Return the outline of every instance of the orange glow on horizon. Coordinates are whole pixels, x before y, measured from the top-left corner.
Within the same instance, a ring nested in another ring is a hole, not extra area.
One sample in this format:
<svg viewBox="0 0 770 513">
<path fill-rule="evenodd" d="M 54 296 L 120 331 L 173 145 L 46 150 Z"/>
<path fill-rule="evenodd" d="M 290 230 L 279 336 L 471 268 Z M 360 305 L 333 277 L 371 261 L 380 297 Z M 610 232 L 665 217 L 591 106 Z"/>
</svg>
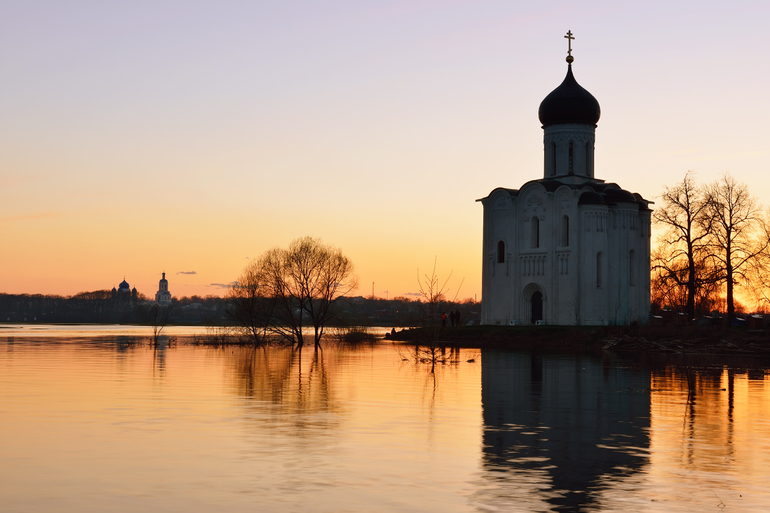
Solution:
<svg viewBox="0 0 770 513">
<path fill-rule="evenodd" d="M 728 170 L 763 202 L 770 203 L 764 121 L 770 113 L 764 99 L 770 71 L 764 67 L 763 21 L 770 16 L 770 7 L 737 0 L 728 11 L 717 5 L 699 5 L 696 24 L 691 9 L 643 3 L 616 8 L 579 10 L 570 5 L 523 4 L 492 0 L 481 10 L 474 3 L 396 2 L 388 7 L 367 3 L 298 9 L 279 3 L 199 4 L 195 9 L 116 2 L 96 9 L 86 3 L 69 6 L 16 3 L 0 20 L 6 49 L 2 84 L 3 122 L 0 132 L 0 293 L 65 294 L 112 288 L 124 278 L 144 295 L 154 296 L 161 271 L 166 273 L 173 296 L 221 295 L 251 257 L 307 234 L 339 247 L 354 261 L 361 285 L 358 294 L 393 297 L 417 292 L 417 268 L 428 269 L 437 257 L 441 276 L 453 269 L 453 289 L 464 279 L 458 298 L 481 298 L 482 206 L 475 202 L 497 187 L 517 188 L 543 175 L 542 129 L 537 117 L 538 103 L 564 79 L 566 48 L 562 34 L 571 29 L 575 79 L 598 99 L 602 113 L 596 136 L 596 177 L 654 200 L 663 186 L 692 168 L 706 184 Z M 656 38 L 627 38 L 643 29 Z"/>
</svg>

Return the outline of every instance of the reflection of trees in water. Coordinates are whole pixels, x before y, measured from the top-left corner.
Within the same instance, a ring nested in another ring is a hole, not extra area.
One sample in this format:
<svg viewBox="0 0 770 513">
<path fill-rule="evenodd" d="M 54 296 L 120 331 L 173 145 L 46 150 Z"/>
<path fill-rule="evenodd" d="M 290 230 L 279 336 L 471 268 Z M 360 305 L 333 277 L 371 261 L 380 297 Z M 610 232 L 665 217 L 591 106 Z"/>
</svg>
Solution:
<svg viewBox="0 0 770 513">
<path fill-rule="evenodd" d="M 153 353 L 153 376 L 165 377 L 166 363 L 166 353 L 169 346 L 169 338 L 166 336 L 158 336 L 151 345 Z"/>
<path fill-rule="evenodd" d="M 479 493 L 477 499 L 494 504 L 504 503 L 528 510 L 542 508 L 544 502 L 556 510 L 576 510 L 594 505 L 603 490 L 612 487 L 649 463 L 644 450 L 649 447 L 650 410 L 649 372 L 605 365 L 600 359 L 580 356 L 566 357 L 482 351 L 482 398 L 484 425 L 484 478 L 495 486 Z"/>
<path fill-rule="evenodd" d="M 736 401 L 736 381 L 744 381 L 743 386 L 763 385 L 765 380 L 765 370 L 761 368 L 748 369 L 742 366 L 740 361 L 731 362 L 736 366 L 723 365 L 724 358 L 702 357 L 691 361 L 687 366 L 667 362 L 659 366 L 652 372 L 653 406 L 662 411 L 681 412 L 681 440 L 675 444 L 676 459 L 683 465 L 691 469 L 722 468 L 725 462 L 733 460 L 740 445 L 736 437 L 736 420 L 746 416 L 748 403 L 746 398 Z M 701 440 L 709 440 L 708 450 L 704 450 Z"/>
<path fill-rule="evenodd" d="M 158 336 L 156 342 L 152 343 L 151 338 L 149 343 L 147 337 L 125 336 L 119 336 L 115 337 L 97 337 L 82 340 L 92 349 L 108 351 L 115 351 L 117 355 L 121 371 L 126 363 L 138 351 L 151 351 L 152 355 L 152 377 L 165 378 L 167 350 L 171 347 L 175 347 L 175 342 L 167 336 Z"/>
<path fill-rule="evenodd" d="M 161 378 L 165 377 L 167 349 L 174 346 L 173 341 L 166 336 L 159 336 L 155 344 L 149 343 L 147 337 L 127 336 L 115 336 L 113 337 L 93 337 L 81 339 L 67 339 L 80 342 L 81 344 L 86 345 L 92 350 L 107 351 L 116 353 L 122 371 L 126 363 L 138 351 L 152 351 L 152 376 Z"/>
<path fill-rule="evenodd" d="M 478 357 L 478 350 L 461 349 L 456 347 L 437 347 L 436 355 L 440 358 L 435 361 L 429 358 L 425 358 L 423 352 L 424 346 L 411 345 L 394 346 L 401 361 L 401 369 L 411 375 L 413 383 L 403 385 L 410 390 L 419 391 L 420 409 L 425 416 L 427 439 L 432 443 L 437 426 L 437 405 L 444 403 L 453 403 L 457 401 L 454 389 L 446 384 L 455 385 L 461 381 L 460 375 L 471 366 L 477 365 Z"/>
<path fill-rule="evenodd" d="M 312 415 L 318 413 L 325 413 L 335 410 L 333 398 L 333 389 L 325 361 L 324 351 L 305 348 L 268 346 L 266 347 L 227 347 L 217 351 L 223 351 L 228 362 L 235 389 L 240 395 L 249 399 L 250 405 L 258 410 L 255 417 L 264 420 L 279 420 L 283 422 L 289 420 L 299 427 L 330 423 L 330 417 Z"/>
<path fill-rule="evenodd" d="M 431 410 L 435 401 L 435 393 L 437 385 L 437 379 L 436 375 L 437 369 L 448 368 L 456 368 L 461 363 L 460 348 L 437 344 L 411 344 L 400 347 L 396 346 L 396 349 L 403 362 L 413 362 L 416 368 L 422 368 L 430 374 L 426 379 L 426 383 L 432 383 L 431 406 Z M 475 357 L 465 359 L 470 363 L 475 362 Z"/>
</svg>

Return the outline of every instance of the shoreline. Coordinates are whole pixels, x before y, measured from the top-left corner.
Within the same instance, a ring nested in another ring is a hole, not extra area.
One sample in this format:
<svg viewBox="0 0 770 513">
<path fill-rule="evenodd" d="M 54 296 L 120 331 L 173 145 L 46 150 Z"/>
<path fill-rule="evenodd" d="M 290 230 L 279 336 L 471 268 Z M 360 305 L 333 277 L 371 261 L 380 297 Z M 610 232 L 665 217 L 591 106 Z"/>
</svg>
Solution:
<svg viewBox="0 0 770 513">
<path fill-rule="evenodd" d="M 568 354 L 588 353 L 597 354 L 607 353 L 635 355 L 643 359 L 645 355 L 654 355 L 720 357 L 745 357 L 770 360 L 770 330 L 749 330 L 745 328 L 678 326 L 509 326 L 478 325 L 440 328 L 437 332 L 423 328 L 396 328 L 396 335 L 392 336 L 388 327 L 361 328 L 367 330 L 375 329 L 377 339 L 381 341 L 440 347 L 510 350 Z M 75 338 L 152 338 L 148 325 L 71 323 L 35 324 L 0 323 L 0 337 L 21 340 L 26 339 L 57 338 L 56 330 L 47 331 L 48 327 L 74 328 L 81 327 L 85 330 L 77 334 Z M 183 343 L 198 339 L 204 340 L 212 336 L 207 331 L 218 327 L 197 325 L 168 324 L 162 336 L 176 338 Z M 219 345 L 249 345 L 218 340 Z M 328 337 L 324 343 L 334 343 Z M 12 332 L 23 327 L 23 332 Z"/>
<path fill-rule="evenodd" d="M 770 332 L 752 331 L 741 328 L 713 327 L 649 326 L 462 326 L 439 329 L 437 344 L 456 347 L 475 347 L 569 353 L 582 352 L 610 351 L 620 353 L 661 353 L 690 355 L 770 357 Z M 431 339 L 426 328 L 413 328 L 397 331 L 396 336 L 388 336 L 386 340 L 424 344 Z"/>
</svg>

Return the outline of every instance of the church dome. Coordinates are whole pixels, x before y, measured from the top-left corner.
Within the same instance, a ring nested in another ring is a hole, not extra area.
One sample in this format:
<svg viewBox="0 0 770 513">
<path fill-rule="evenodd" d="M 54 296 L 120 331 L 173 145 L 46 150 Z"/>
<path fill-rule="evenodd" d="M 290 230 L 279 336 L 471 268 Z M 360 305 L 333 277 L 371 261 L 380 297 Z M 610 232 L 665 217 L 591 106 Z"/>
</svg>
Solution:
<svg viewBox="0 0 770 513">
<path fill-rule="evenodd" d="M 628 191 L 621 189 L 610 189 L 605 192 L 605 198 L 607 202 L 614 203 L 637 203 L 637 199 L 634 194 Z"/>
<path fill-rule="evenodd" d="M 600 205 L 605 203 L 605 202 L 601 194 L 591 191 L 587 191 L 582 193 L 577 204 L 582 205 Z"/>
<path fill-rule="evenodd" d="M 542 101 L 539 108 L 539 119 L 544 127 L 557 124 L 581 124 L 596 125 L 600 117 L 600 105 L 593 95 L 577 83 L 572 72 L 571 64 L 569 64 L 567 74 L 563 82 Z"/>
<path fill-rule="evenodd" d="M 119 290 L 124 290 L 128 291 L 130 288 L 129 284 L 124 279 L 119 285 Z"/>
</svg>

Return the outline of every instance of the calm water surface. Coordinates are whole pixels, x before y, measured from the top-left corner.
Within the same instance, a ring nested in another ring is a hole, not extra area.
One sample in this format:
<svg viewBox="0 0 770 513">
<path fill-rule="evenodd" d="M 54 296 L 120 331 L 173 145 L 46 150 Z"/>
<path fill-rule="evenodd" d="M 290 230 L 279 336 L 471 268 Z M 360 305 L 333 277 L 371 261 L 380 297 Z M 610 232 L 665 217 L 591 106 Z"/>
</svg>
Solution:
<svg viewBox="0 0 770 513">
<path fill-rule="evenodd" d="M 428 366 L 415 362 L 408 348 L 383 343 L 361 348 L 325 347 L 322 352 L 279 349 L 213 348 L 182 343 L 195 332 L 168 330 L 180 340 L 175 346 L 156 349 L 114 328 L 86 333 L 79 327 L 30 336 L 26 328 L 0 330 L 0 511 L 295 511 L 299 512 L 392 511 L 766 511 L 770 502 L 770 388 L 763 362 L 688 361 L 696 393 L 690 395 L 681 360 L 635 363 L 613 356 L 558 356 L 462 349 L 455 365 L 439 366 L 433 375 Z"/>
</svg>

